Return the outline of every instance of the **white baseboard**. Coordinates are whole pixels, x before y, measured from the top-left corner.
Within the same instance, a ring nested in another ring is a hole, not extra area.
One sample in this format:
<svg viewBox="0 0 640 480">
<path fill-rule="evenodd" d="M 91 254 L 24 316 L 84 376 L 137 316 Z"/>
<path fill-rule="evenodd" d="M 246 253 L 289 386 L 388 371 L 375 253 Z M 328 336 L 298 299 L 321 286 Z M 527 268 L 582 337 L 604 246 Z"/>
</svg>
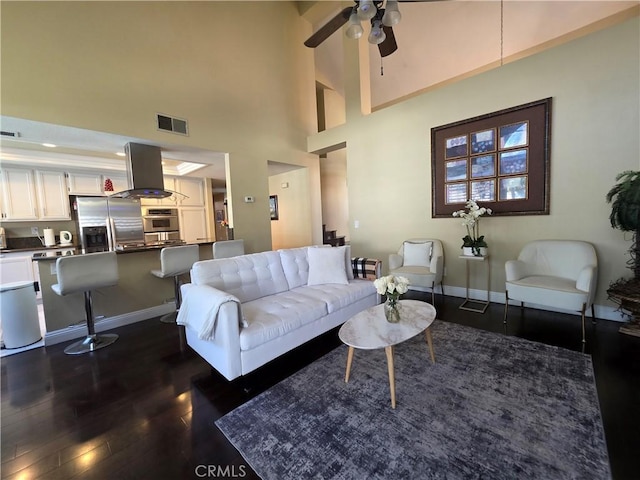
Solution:
<svg viewBox="0 0 640 480">
<path fill-rule="evenodd" d="M 602 305 L 594 305 L 596 318 L 621 322 L 629 321 L 621 311 L 614 307 Z M 466 289 L 462 287 L 444 285 L 444 289 L 445 295 L 463 298 L 466 298 Z M 525 307 L 568 314 L 580 315 L 580 312 L 554 308 L 542 305 L 525 303 Z M 487 300 L 487 290 L 469 289 L 469 298 L 477 300 Z M 489 297 L 490 302 L 504 304 L 505 302 L 505 293 L 497 292 L 490 292 Z M 511 301 L 510 305 L 519 306 L 519 302 Z M 436 294 L 440 293 L 440 288 L 436 286 Z M 587 317 L 590 317 L 590 312 L 587 310 Z"/>
<path fill-rule="evenodd" d="M 169 313 L 175 310 L 175 303 L 168 303 L 124 314 L 98 320 L 95 324 L 95 329 L 96 333 L 131 324 Z M 57 330 L 45 333 L 44 340 L 45 346 L 48 346 L 72 340 L 81 338 L 87 335 L 87 328 L 86 324 L 70 326 L 64 329 Z"/>
</svg>

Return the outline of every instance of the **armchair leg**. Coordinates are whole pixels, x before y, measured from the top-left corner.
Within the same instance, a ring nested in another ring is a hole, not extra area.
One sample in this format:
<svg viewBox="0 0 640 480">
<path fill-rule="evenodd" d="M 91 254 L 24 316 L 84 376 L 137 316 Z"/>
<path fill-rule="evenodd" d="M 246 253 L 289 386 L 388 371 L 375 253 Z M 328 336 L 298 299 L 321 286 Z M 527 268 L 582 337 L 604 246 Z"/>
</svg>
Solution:
<svg viewBox="0 0 640 480">
<path fill-rule="evenodd" d="M 445 293 L 444 291 L 444 287 L 443 283 L 440 283 L 441 289 L 441 293 L 444 298 Z"/>
<path fill-rule="evenodd" d="M 596 320 L 594 304 L 592 302 L 591 306 L 592 322 L 592 324 L 596 325 Z"/>
<path fill-rule="evenodd" d="M 507 315 L 509 302 L 508 291 L 505 291 L 505 307 L 504 311 L 503 324 L 505 324 L 506 326 L 507 320 Z"/>
<path fill-rule="evenodd" d="M 432 282 L 432 305 L 435 306 L 435 282 Z"/>
<path fill-rule="evenodd" d="M 583 345 L 586 341 L 585 336 L 585 317 L 586 307 L 586 303 L 584 303 L 582 309 L 581 313 L 582 325 L 582 341 Z"/>
</svg>

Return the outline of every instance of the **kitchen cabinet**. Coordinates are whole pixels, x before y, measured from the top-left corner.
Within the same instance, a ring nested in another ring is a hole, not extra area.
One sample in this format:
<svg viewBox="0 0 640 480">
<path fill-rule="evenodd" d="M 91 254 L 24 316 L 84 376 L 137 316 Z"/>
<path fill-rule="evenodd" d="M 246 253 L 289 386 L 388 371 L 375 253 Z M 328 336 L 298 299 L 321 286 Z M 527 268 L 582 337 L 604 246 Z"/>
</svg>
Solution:
<svg viewBox="0 0 640 480">
<path fill-rule="evenodd" d="M 1 170 L 2 204 L 2 219 L 6 221 L 29 221 L 38 219 L 37 204 L 34 179 L 33 178 L 33 170 L 16 168 L 4 168 Z"/>
<path fill-rule="evenodd" d="M 0 255 L 0 280 L 2 284 L 25 281 L 34 282 L 35 279 L 34 270 L 32 263 L 32 252 L 20 252 L 18 253 L 4 253 Z"/>
<path fill-rule="evenodd" d="M 39 284 L 39 271 L 37 265 L 32 260 L 33 251 L 24 251 L 23 252 L 7 253 L 0 254 L 0 281 L 3 285 L 9 283 L 29 281 Z M 41 298 L 41 292 L 38 290 L 36 298 Z"/>
<path fill-rule="evenodd" d="M 35 170 L 39 220 L 70 220 L 70 214 L 69 201 L 67 191 L 65 174 L 61 172 Z"/>
<path fill-rule="evenodd" d="M 180 197 L 178 201 L 179 206 L 183 206 L 187 207 L 194 206 L 205 207 L 205 193 L 203 180 L 198 178 L 179 178 L 175 180 L 176 191 L 186 196 L 187 197 Z"/>
<path fill-rule="evenodd" d="M 12 168 L 4 168 L 1 175 L 2 193 L 2 219 L 10 221 L 59 220 L 70 220 L 70 215 L 65 176 L 63 172 Z"/>
<path fill-rule="evenodd" d="M 98 173 L 82 173 L 70 172 L 67 173 L 68 187 L 68 193 L 72 195 L 104 195 L 103 186 L 102 175 Z"/>
<path fill-rule="evenodd" d="M 180 225 L 180 234 L 181 238 L 188 243 L 200 241 L 207 239 L 209 237 L 208 233 L 206 208 L 202 207 L 183 207 L 179 209 Z"/>
</svg>

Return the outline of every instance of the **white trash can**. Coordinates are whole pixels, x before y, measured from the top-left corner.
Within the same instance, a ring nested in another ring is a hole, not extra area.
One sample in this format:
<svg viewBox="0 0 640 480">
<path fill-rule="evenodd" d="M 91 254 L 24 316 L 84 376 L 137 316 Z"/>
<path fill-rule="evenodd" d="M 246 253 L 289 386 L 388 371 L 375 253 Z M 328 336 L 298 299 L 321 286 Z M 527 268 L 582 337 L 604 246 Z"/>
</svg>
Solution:
<svg viewBox="0 0 640 480">
<path fill-rule="evenodd" d="M 22 281 L 0 285 L 0 320 L 2 327 L 5 348 L 9 349 L 23 347 L 35 343 L 42 338 L 40 329 L 34 284 L 32 281 Z"/>
</svg>

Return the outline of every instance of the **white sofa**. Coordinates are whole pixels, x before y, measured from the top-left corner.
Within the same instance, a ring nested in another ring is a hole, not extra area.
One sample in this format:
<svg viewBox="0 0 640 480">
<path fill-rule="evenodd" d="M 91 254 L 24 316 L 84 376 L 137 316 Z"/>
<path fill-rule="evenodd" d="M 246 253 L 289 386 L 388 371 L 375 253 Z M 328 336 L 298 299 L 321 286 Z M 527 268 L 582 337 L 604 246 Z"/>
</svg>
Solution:
<svg viewBox="0 0 640 480">
<path fill-rule="evenodd" d="M 379 277 L 381 263 L 369 260 L 369 279 L 354 278 L 350 248 L 346 247 L 306 247 L 258 253 L 228 258 L 200 261 L 194 264 L 191 273 L 191 283 L 182 286 L 183 299 L 176 323 L 185 326 L 187 343 L 223 376 L 230 380 L 246 374 L 296 347 L 341 324 L 357 313 L 381 302 L 371 279 Z"/>
</svg>

